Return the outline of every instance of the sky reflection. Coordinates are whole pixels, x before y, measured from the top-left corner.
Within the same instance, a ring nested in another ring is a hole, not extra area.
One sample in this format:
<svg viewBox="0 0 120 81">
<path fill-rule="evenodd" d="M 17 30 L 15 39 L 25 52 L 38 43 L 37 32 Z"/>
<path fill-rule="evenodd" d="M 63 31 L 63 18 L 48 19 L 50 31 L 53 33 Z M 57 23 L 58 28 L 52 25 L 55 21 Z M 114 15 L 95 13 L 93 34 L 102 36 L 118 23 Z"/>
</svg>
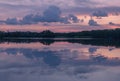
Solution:
<svg viewBox="0 0 120 81">
<path fill-rule="evenodd" d="M 21 80 L 26 81 L 34 81 L 32 80 L 40 81 L 38 80 L 47 81 L 51 81 L 55 80 L 59 81 L 64 80 L 62 81 L 68 80 L 72 81 L 73 80 L 77 81 L 81 80 L 86 81 L 97 81 L 105 81 L 107 80 L 116 81 L 120 80 L 119 76 L 120 74 L 120 70 L 119 72 L 120 66 L 120 57 L 119 53 L 120 49 L 118 48 L 113 47 L 95 46 L 78 44 L 74 44 L 65 42 L 56 42 L 49 46 L 46 46 L 39 43 L 30 43 L 28 46 L 25 42 L 24 45 L 19 43 L 18 44 L 14 43 L 8 43 L 0 44 L 0 80 L 5 81 L 10 81 L 14 80 L 21 81 Z M 35 49 L 33 45 L 37 45 Z"/>
</svg>

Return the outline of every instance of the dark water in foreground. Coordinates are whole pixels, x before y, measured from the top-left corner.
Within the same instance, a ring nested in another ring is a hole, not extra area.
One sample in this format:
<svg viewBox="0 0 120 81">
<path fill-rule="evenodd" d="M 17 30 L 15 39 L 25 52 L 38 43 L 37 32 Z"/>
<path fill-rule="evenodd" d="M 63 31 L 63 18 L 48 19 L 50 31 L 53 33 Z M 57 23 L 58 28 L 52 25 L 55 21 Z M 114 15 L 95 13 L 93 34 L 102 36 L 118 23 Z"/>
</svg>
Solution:
<svg viewBox="0 0 120 81">
<path fill-rule="evenodd" d="M 51 41 L 49 40 L 48 42 L 44 41 L 31 41 L 29 42 L 28 40 L 23 42 L 19 41 L 20 42 L 12 41 L 8 42 L 8 41 L 3 42 L 3 40 L 0 44 L 0 81 L 120 81 L 120 50 L 119 46 L 116 47 L 117 44 L 107 44 L 103 42 L 99 42 L 95 44 L 95 42 L 83 41 L 80 42 L 79 40 L 75 41 Z"/>
</svg>

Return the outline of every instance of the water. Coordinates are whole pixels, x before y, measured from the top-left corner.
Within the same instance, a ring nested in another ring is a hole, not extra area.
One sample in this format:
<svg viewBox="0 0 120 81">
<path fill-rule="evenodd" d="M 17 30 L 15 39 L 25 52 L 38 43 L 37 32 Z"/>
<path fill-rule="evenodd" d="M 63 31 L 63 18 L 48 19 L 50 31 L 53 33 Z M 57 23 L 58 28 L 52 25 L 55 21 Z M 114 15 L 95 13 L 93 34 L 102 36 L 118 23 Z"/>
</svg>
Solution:
<svg viewBox="0 0 120 81">
<path fill-rule="evenodd" d="M 120 81 L 120 49 L 118 45 L 116 47 L 116 44 L 102 43 L 92 42 L 82 41 L 76 40 L 78 41 L 72 40 L 74 41 L 69 40 L 65 41 L 56 41 L 50 40 L 44 41 L 46 40 L 38 41 L 32 41 L 28 40 L 20 41 L 10 41 L 9 39 L 9 42 L 4 40 L 0 44 L 0 81 Z"/>
</svg>

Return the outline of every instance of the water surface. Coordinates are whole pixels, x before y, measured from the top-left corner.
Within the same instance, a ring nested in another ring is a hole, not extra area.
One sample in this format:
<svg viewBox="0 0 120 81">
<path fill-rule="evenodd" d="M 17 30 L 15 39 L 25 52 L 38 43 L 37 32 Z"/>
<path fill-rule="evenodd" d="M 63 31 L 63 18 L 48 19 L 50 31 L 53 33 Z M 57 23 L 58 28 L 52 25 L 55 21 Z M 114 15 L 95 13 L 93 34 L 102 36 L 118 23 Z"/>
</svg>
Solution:
<svg viewBox="0 0 120 81">
<path fill-rule="evenodd" d="M 0 81 L 119 81 L 120 79 L 120 50 L 119 46 L 114 45 L 98 44 L 94 44 L 94 42 L 90 43 L 81 41 L 81 43 L 77 41 L 51 41 L 50 40 L 46 42 L 45 41 L 41 41 L 21 42 L 10 41 L 10 42 L 7 41 L 3 42 L 3 40 L 0 44 Z"/>
</svg>

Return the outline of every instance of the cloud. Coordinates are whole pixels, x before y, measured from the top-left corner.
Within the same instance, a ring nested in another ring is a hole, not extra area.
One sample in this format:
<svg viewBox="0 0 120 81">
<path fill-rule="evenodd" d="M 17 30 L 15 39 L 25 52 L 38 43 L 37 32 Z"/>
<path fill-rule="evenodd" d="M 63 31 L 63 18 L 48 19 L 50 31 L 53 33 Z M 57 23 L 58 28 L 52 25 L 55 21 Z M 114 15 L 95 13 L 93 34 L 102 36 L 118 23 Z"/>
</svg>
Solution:
<svg viewBox="0 0 120 81">
<path fill-rule="evenodd" d="M 31 0 L 21 0 L 23 1 L 19 0 L 20 1 L 16 0 L 18 1 L 13 0 L 9 1 L 10 0 L 1 0 L 0 3 L 0 15 L 2 19 L 8 18 L 9 16 L 12 17 L 19 17 L 19 18 L 24 16 L 29 13 L 39 12 L 42 13 L 44 9 L 46 9 L 48 6 L 53 5 L 59 6 L 62 11 L 65 12 L 62 14 L 66 14 L 67 12 L 67 14 L 72 12 L 74 14 L 80 14 L 82 13 L 89 14 L 93 12 L 99 10 L 103 10 L 108 12 L 106 13 L 115 13 L 115 12 L 119 13 L 120 11 L 120 6 L 116 6 L 118 7 L 115 6 L 120 2 L 118 0 L 114 1 L 113 5 L 114 4 L 115 4 L 116 1 L 116 5 L 112 6 L 114 5 L 111 6 L 106 3 L 110 3 L 108 1 L 104 1 L 92 0 L 71 0 L 67 1 L 63 0 L 53 0 L 51 4 L 50 1 L 52 0 L 33 0 L 35 1 Z M 9 13 L 6 13 L 7 12 Z"/>
<path fill-rule="evenodd" d="M 89 20 L 88 24 L 91 26 L 99 26 L 99 24 L 95 21 L 92 19 L 90 20 Z"/>
<path fill-rule="evenodd" d="M 117 24 L 113 22 L 110 22 L 107 24 L 117 26 L 118 26 L 119 28 L 120 24 Z"/>
<path fill-rule="evenodd" d="M 109 25 L 117 25 L 115 23 L 111 22 L 109 22 Z"/>
<path fill-rule="evenodd" d="M 74 0 L 74 2 L 75 2 L 77 6 L 82 7 L 92 7 L 93 3 L 95 5 L 99 4 L 98 3 L 92 0 Z"/>
<path fill-rule="evenodd" d="M 4 22 L 7 24 L 15 25 L 20 23 L 19 22 L 16 18 L 9 18 Z"/>
<path fill-rule="evenodd" d="M 55 6 L 51 6 L 47 8 L 43 13 L 43 15 L 39 14 L 33 14 L 25 15 L 27 16 L 23 17 L 22 21 L 21 19 L 20 22 L 22 24 L 33 24 L 41 22 L 60 22 L 61 15 L 61 11 L 59 7 Z"/>
<path fill-rule="evenodd" d="M 28 24 L 36 24 L 40 22 L 58 22 L 67 24 L 70 23 L 78 23 L 79 21 L 79 19 L 77 18 L 78 17 L 72 14 L 68 15 L 69 16 L 62 17 L 62 12 L 60 8 L 56 6 L 49 6 L 43 13 L 43 15 L 39 14 L 31 14 L 24 16 L 21 20 L 17 20 L 17 18 L 8 18 L 5 22 L 6 24 L 15 25 L 19 24 L 23 25 Z"/>
<path fill-rule="evenodd" d="M 70 17 L 68 18 L 71 22 L 72 20 L 72 23 L 78 23 L 80 21 L 75 15 L 71 14 L 67 17 Z"/>
<path fill-rule="evenodd" d="M 107 17 L 108 15 L 108 13 L 104 11 L 102 11 L 100 10 L 95 12 L 91 15 L 98 17 Z"/>
<path fill-rule="evenodd" d="M 48 6 L 48 10 L 47 8 L 43 13 L 43 15 L 44 21 L 49 22 L 59 22 L 61 17 L 61 11 L 59 7 L 55 6 L 50 6 L 49 8 Z"/>
<path fill-rule="evenodd" d="M 120 1 L 118 0 L 111 0 L 110 2 L 106 0 L 100 0 L 102 1 L 94 0 L 71 0 L 67 1 L 63 0 L 53 0 L 51 4 L 50 1 L 52 0 L 16 0 L 18 1 L 13 0 L 9 1 L 10 0 L 0 0 L 0 3 L 4 3 L 18 5 L 18 4 L 23 5 L 39 5 L 43 4 L 46 5 L 50 5 L 48 4 L 52 5 L 55 4 L 53 5 L 58 5 L 59 7 L 59 5 L 63 6 L 61 5 L 66 6 L 64 5 L 68 6 L 65 4 L 70 3 L 74 3 L 72 4 L 67 4 L 69 5 L 73 5 L 78 6 L 79 3 L 80 5 L 84 3 L 87 5 L 93 3 L 95 3 L 96 2 L 105 6 L 116 6 L 116 3 L 118 6 Z M 112 1 L 113 1 L 115 2 L 111 4 Z M 92 5 L 95 6 L 99 4 L 94 4 L 96 5 Z"/>
<path fill-rule="evenodd" d="M 69 8 L 65 9 L 67 8 L 63 9 L 64 13 L 71 13 L 72 12 L 74 14 L 91 14 L 92 12 L 92 14 L 98 11 L 102 11 L 103 13 L 103 11 L 107 13 L 107 14 L 111 13 L 109 14 L 113 13 L 111 14 L 116 14 L 116 12 L 118 16 L 120 13 L 120 7 L 112 7 L 114 6 L 110 7 L 111 6 L 103 7 L 98 7 L 90 8 L 92 7 L 87 7 L 83 6 L 85 7 L 79 6 L 77 7 L 73 7 Z"/>
<path fill-rule="evenodd" d="M 28 14 L 30 15 L 25 15 L 27 16 L 23 17 L 23 19 L 19 21 L 19 24 L 23 24 L 21 25 L 28 24 L 34 24 L 38 22 L 42 17 L 37 15 L 32 14 Z"/>
</svg>

